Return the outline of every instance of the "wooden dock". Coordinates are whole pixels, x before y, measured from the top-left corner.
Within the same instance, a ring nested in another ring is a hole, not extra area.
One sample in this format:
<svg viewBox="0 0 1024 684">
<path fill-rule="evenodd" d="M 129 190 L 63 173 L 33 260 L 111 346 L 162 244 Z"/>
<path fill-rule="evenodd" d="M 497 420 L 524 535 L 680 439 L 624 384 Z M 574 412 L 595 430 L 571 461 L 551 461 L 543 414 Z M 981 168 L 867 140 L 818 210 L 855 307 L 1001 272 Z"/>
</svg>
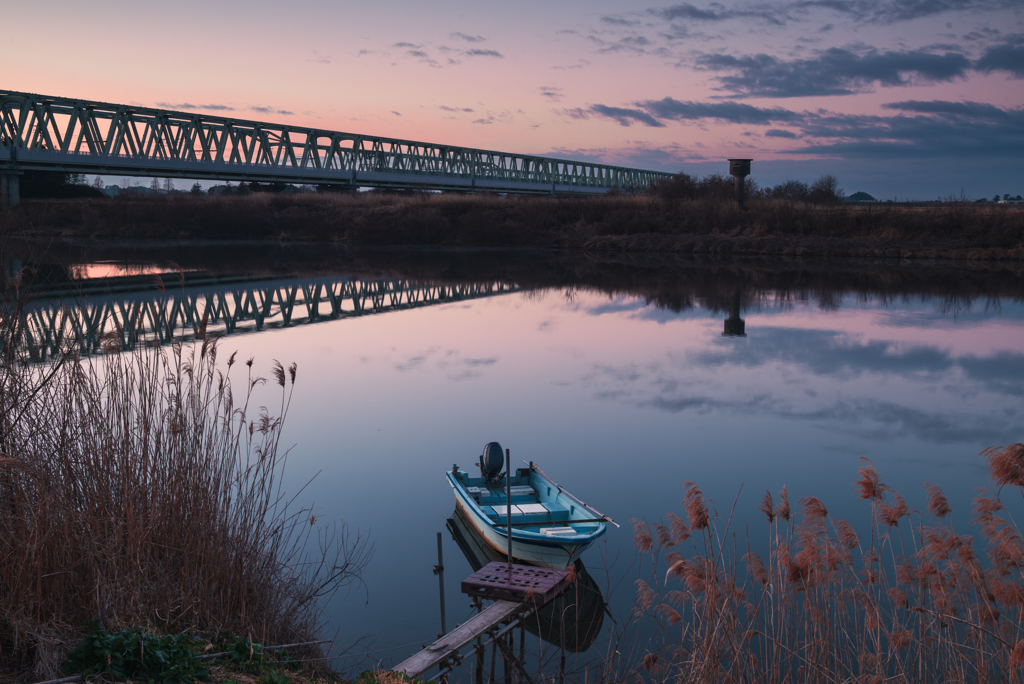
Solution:
<svg viewBox="0 0 1024 684">
<path fill-rule="evenodd" d="M 490 635 L 497 646 L 497 637 L 561 593 L 568 584 L 567 572 L 514 564 L 510 567 L 506 562 L 492 562 L 462 582 L 462 591 L 474 597 L 498 599 L 494 603 L 417 653 L 393 668 L 394 671 L 416 679 L 433 667 L 451 667 L 461 661 L 460 651 L 484 635 Z"/>
<path fill-rule="evenodd" d="M 499 600 L 452 631 L 393 668 L 393 670 L 411 677 L 418 677 L 429 669 L 458 654 L 461 649 L 467 646 L 475 639 L 514 617 L 521 617 L 534 612 L 536 606 L 503 600 Z"/>
</svg>

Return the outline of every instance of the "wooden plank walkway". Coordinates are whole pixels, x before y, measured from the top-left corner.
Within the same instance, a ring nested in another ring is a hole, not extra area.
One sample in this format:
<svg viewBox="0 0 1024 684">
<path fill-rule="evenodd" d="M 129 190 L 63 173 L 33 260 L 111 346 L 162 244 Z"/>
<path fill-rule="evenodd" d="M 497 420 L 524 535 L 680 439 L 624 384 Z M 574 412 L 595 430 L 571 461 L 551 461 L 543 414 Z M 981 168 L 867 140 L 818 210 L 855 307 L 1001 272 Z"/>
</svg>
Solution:
<svg viewBox="0 0 1024 684">
<path fill-rule="evenodd" d="M 499 600 L 430 645 L 393 668 L 393 671 L 412 677 L 417 677 L 432 667 L 439 665 L 443 660 L 457 653 L 479 636 L 500 624 L 513 618 L 519 610 L 524 609 L 526 614 L 532 613 L 537 607 L 511 601 Z"/>
</svg>

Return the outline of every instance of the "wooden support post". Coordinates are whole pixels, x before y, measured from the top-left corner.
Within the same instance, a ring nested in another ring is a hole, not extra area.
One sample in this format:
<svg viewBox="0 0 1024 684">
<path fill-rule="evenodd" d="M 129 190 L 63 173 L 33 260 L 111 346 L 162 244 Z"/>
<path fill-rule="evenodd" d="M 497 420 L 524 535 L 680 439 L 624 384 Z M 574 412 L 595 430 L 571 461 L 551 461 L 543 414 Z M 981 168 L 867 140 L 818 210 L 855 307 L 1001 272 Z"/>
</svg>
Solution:
<svg viewBox="0 0 1024 684">
<path fill-rule="evenodd" d="M 559 612 L 559 624 L 560 646 L 559 684 L 564 684 L 565 673 L 565 604 L 564 594 L 558 598 Z"/>
<path fill-rule="evenodd" d="M 439 579 L 440 608 L 441 624 L 441 634 L 437 634 L 439 639 L 447 633 L 446 627 L 445 610 L 445 602 L 443 576 L 444 568 L 442 550 L 442 533 L 438 531 L 437 536 L 438 563 L 434 568 L 434 573 L 438 575 Z"/>
<path fill-rule="evenodd" d="M 482 643 L 482 640 L 479 636 L 476 641 L 475 652 L 476 650 L 476 673 L 475 680 L 476 684 L 483 684 L 483 673 L 485 665 L 484 656 L 485 658 L 485 649 Z M 478 597 L 473 597 L 473 603 L 477 609 L 478 615 L 482 610 L 482 599 Z"/>
</svg>

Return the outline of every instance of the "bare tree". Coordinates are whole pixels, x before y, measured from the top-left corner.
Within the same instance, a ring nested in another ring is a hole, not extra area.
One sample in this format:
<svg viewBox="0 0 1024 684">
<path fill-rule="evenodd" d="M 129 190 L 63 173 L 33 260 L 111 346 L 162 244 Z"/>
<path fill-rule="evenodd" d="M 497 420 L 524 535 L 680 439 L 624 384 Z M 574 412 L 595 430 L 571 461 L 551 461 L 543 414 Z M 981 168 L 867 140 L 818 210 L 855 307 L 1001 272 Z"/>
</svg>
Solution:
<svg viewBox="0 0 1024 684">
<path fill-rule="evenodd" d="M 93 187 L 97 189 L 102 191 L 105 186 L 104 182 L 98 174 L 93 181 Z"/>
<path fill-rule="evenodd" d="M 172 178 L 167 178 L 164 180 L 164 184 L 163 188 L 165 192 L 169 194 L 173 192 L 175 188 Z"/>
<path fill-rule="evenodd" d="M 159 181 L 157 178 L 153 178 L 150 185 L 150 190 L 155 193 L 159 193 L 161 190 Z"/>
</svg>

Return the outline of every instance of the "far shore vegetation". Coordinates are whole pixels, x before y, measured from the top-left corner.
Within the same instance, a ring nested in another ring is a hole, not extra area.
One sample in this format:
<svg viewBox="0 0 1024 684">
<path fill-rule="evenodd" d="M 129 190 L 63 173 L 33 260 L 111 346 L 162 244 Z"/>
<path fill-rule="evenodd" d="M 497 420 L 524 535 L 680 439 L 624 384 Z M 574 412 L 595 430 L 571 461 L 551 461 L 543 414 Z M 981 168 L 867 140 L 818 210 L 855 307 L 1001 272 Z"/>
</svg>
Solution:
<svg viewBox="0 0 1024 684">
<path fill-rule="evenodd" d="M 174 192 L 165 190 L 109 197 L 91 186 L 80 186 L 92 196 L 24 200 L 21 206 L 0 212 L 0 232 L 6 236 L 122 240 L 254 240 L 335 242 L 353 245 L 421 245 L 463 247 L 525 247 L 707 254 L 1024 260 L 1024 205 L 974 202 L 963 196 L 932 203 L 845 202 L 837 179 L 826 175 L 810 185 L 794 180 L 766 189 L 747 179 L 745 207 L 736 204 L 732 178 L 719 175 L 700 177 L 679 174 L 644 192 L 587 197 L 439 193 L 415 191 L 319 192 L 298 193 L 272 192 L 273 187 L 248 185 L 231 193 Z"/>
</svg>

